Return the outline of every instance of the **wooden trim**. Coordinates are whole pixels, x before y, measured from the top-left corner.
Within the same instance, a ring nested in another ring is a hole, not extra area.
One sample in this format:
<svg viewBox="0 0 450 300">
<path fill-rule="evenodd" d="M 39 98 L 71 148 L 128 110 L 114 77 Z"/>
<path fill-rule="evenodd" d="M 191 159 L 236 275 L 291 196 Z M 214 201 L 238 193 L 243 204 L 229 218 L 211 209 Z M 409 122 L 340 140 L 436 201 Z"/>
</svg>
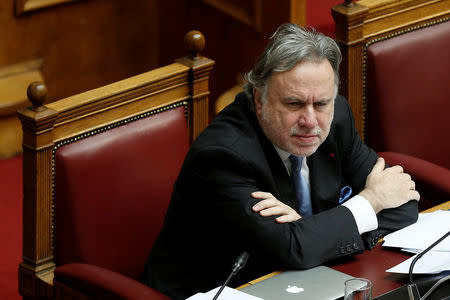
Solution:
<svg viewBox="0 0 450 300">
<path fill-rule="evenodd" d="M 189 80 L 190 94 L 193 98 L 193 102 L 188 111 L 188 120 L 189 118 L 188 128 L 190 133 L 191 143 L 209 123 L 209 75 L 215 62 L 205 57 L 201 57 L 197 59 L 193 59 L 189 57 L 184 57 L 175 61 L 190 68 Z M 195 124 L 192 120 L 196 120 Z"/>
<path fill-rule="evenodd" d="M 300 26 L 304 26 L 307 25 L 306 14 L 307 5 L 306 0 L 290 0 L 290 17 L 289 21 L 296 24 Z"/>
<path fill-rule="evenodd" d="M 79 1 L 80 0 L 16 0 L 15 6 L 16 8 L 16 14 L 19 15 L 23 14 L 27 12 L 37 10 L 42 8 L 47 7 L 58 5 L 64 3 Z"/>
<path fill-rule="evenodd" d="M 433 19 L 437 19 L 445 16 L 450 13 L 450 1 L 435 0 L 433 1 L 414 1 L 408 6 L 403 6 L 396 8 L 391 5 L 383 7 L 377 7 L 377 10 L 369 10 L 367 17 L 364 21 L 364 35 L 365 39 L 407 27 L 415 26 L 422 22 L 428 22 Z"/>
<path fill-rule="evenodd" d="M 275 271 L 273 272 L 268 274 L 250 281 L 247 283 L 236 288 L 236 289 L 240 290 L 241 289 L 252 285 L 256 283 L 260 282 L 264 280 L 275 276 L 282 273 L 284 271 Z"/>
<path fill-rule="evenodd" d="M 421 212 L 422 213 L 426 213 L 433 212 L 439 210 L 450 210 L 450 201 L 448 201 L 441 204 L 428 209 Z"/>
</svg>

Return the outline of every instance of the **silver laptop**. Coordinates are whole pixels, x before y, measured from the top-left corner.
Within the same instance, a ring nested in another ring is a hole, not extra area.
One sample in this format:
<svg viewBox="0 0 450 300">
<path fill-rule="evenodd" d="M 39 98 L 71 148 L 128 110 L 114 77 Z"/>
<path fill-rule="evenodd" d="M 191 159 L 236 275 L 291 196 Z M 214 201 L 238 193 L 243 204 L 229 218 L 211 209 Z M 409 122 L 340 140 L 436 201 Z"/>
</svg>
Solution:
<svg viewBox="0 0 450 300">
<path fill-rule="evenodd" d="M 324 266 L 320 266 L 308 270 L 290 271 L 286 271 L 274 276 L 241 289 L 242 292 L 262 298 L 266 300 L 294 299 L 298 300 L 303 299 L 313 300 L 317 299 L 319 300 L 338 299 L 344 296 L 344 282 L 348 279 L 354 278 L 354 277 Z"/>
</svg>

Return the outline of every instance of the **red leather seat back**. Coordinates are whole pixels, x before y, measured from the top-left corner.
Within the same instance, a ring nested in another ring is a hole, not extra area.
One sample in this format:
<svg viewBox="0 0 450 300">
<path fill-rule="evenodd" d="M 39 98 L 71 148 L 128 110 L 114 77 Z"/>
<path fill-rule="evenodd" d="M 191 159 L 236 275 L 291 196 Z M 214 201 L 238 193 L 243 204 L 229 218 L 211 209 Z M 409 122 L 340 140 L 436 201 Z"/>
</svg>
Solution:
<svg viewBox="0 0 450 300">
<path fill-rule="evenodd" d="M 57 266 L 72 262 L 88 263 L 115 271 L 136 279 L 141 275 L 148 255 L 162 225 L 175 181 L 189 146 L 184 106 L 164 111 L 148 117 L 133 121 L 95 135 L 62 146 L 55 152 L 55 243 L 55 253 Z"/>
<path fill-rule="evenodd" d="M 367 50 L 366 95 L 367 103 L 366 122 L 367 144 L 373 147 L 377 152 L 388 151 L 404 153 L 424 159 L 450 169 L 450 120 L 448 116 L 450 108 L 450 21 L 417 30 L 370 45 Z"/>
</svg>

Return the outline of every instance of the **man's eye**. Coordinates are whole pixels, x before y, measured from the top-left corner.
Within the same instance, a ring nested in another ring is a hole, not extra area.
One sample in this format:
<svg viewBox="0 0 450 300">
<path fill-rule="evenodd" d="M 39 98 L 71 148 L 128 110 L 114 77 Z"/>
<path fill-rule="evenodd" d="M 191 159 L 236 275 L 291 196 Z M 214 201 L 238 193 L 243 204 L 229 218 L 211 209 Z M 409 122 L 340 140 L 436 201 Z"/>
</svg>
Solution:
<svg viewBox="0 0 450 300">
<path fill-rule="evenodd" d="M 327 105 L 327 102 L 317 102 L 316 101 L 315 106 L 319 107 L 323 107 Z"/>
</svg>

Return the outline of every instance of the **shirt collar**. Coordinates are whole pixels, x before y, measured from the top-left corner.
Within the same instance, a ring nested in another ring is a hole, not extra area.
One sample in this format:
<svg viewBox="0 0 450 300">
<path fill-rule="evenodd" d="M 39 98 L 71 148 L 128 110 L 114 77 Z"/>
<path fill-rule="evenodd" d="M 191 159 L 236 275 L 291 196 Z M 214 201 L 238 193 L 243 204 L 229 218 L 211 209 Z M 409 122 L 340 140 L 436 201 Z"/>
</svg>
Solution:
<svg viewBox="0 0 450 300">
<path fill-rule="evenodd" d="M 282 160 L 283 162 L 287 160 L 291 154 L 291 153 L 285 151 L 281 149 L 274 145 L 274 147 L 278 154 Z"/>
</svg>

